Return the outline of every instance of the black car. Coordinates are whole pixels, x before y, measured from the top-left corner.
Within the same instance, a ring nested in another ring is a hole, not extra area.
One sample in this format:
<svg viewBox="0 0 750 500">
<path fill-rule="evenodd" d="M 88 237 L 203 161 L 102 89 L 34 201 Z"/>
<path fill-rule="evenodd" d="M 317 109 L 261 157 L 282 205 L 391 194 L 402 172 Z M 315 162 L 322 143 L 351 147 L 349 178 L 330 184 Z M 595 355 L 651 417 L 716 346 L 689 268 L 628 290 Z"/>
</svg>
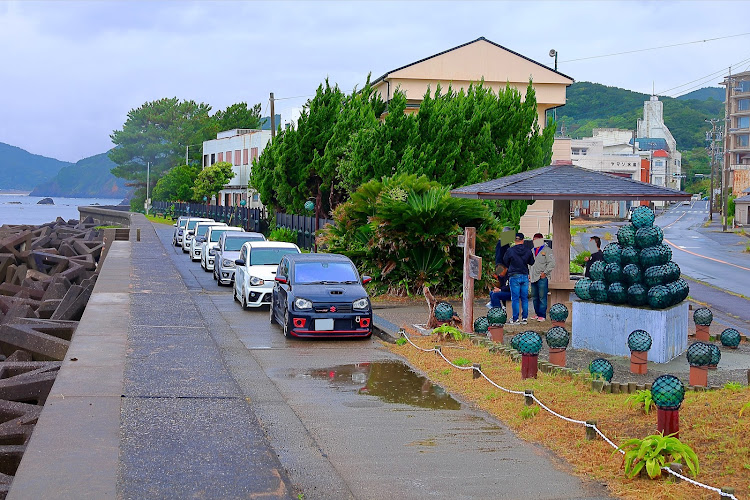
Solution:
<svg viewBox="0 0 750 500">
<path fill-rule="evenodd" d="M 281 324 L 286 338 L 299 337 L 356 337 L 369 338 L 372 333 L 372 311 L 369 298 L 362 285 L 370 281 L 369 277 L 365 276 L 361 279 L 352 261 L 343 255 L 314 253 L 310 254 L 290 254 L 283 257 L 279 264 L 272 293 L 270 312 L 270 322 Z"/>
</svg>

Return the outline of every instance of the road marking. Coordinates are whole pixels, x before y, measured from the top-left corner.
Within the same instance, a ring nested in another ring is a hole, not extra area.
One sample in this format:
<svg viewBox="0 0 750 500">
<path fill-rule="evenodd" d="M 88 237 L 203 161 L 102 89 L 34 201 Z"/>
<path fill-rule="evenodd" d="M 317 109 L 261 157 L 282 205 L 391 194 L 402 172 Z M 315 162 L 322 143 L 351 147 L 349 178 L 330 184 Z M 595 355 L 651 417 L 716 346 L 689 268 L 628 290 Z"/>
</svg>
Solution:
<svg viewBox="0 0 750 500">
<path fill-rule="evenodd" d="M 687 212 L 683 212 L 683 214 L 679 216 L 676 220 L 666 226 L 662 228 L 663 230 L 668 228 L 678 222 Z"/>
<path fill-rule="evenodd" d="M 701 255 L 690 251 L 678 246 L 674 244 L 670 241 L 666 239 L 662 240 L 667 243 L 671 246 L 679 250 L 695 256 L 699 257 L 719 263 L 735 267 L 746 271 L 750 271 L 750 268 L 748 268 L 717 259 Z"/>
</svg>

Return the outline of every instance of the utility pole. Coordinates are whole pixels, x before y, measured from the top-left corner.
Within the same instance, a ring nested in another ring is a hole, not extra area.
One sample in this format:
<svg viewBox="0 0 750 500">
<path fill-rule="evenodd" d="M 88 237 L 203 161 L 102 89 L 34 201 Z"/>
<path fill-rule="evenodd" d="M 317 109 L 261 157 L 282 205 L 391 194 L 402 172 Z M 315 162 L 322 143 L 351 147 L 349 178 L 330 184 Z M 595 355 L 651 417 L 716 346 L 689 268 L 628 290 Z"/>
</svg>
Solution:
<svg viewBox="0 0 750 500">
<path fill-rule="evenodd" d="M 189 165 L 189 161 L 188 154 L 189 146 L 186 145 L 186 152 L 185 161 L 185 165 Z"/>
<path fill-rule="evenodd" d="M 728 145 L 728 138 L 730 134 L 724 133 L 724 150 L 723 161 L 721 166 L 722 172 L 722 184 L 721 188 L 722 194 L 722 231 L 726 232 L 728 219 L 728 194 L 726 191 L 729 183 L 728 174 L 728 166 L 730 159 L 730 155 Z M 730 97 L 733 91 L 729 88 L 732 84 L 731 69 L 730 65 L 728 77 L 726 81 L 725 114 L 725 131 L 729 130 L 731 124 L 726 121 L 730 119 Z"/>
<path fill-rule="evenodd" d="M 274 94 L 272 91 L 270 94 L 270 113 L 271 135 L 271 139 L 275 138 L 276 129 L 275 124 L 275 117 L 274 98 Z"/>
<path fill-rule="evenodd" d="M 709 198 L 709 220 L 713 221 L 714 195 L 714 181 L 715 159 L 716 153 L 715 149 L 716 137 L 716 125 L 717 119 L 706 119 L 705 122 L 712 124 L 711 139 L 711 143 L 709 152 L 710 158 L 710 190 L 708 198 Z"/>
<path fill-rule="evenodd" d="M 146 215 L 148 215 L 150 206 L 149 199 L 150 176 L 150 162 L 147 162 L 147 175 L 146 196 L 146 205 L 145 207 L 146 211 Z"/>
</svg>

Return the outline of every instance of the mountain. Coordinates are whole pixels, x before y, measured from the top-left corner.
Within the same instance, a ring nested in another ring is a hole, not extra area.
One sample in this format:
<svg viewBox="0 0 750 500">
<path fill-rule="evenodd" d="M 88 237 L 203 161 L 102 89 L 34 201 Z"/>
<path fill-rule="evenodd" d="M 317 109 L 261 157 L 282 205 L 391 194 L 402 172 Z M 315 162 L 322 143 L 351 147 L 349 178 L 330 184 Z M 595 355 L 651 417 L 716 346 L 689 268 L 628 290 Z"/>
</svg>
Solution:
<svg viewBox="0 0 750 500">
<path fill-rule="evenodd" d="M 691 99 L 704 101 L 711 99 L 721 102 L 725 102 L 726 94 L 725 88 L 721 87 L 705 87 L 677 97 L 678 100 L 687 100 Z"/>
<path fill-rule="evenodd" d="M 639 93 L 624 89 L 588 82 L 577 82 L 568 87 L 566 104 L 556 110 L 558 130 L 564 127 L 564 134 L 574 138 L 591 137 L 593 128 L 617 128 L 635 130 L 637 119 L 643 116 L 643 102 L 650 99 L 650 95 Z M 694 149 L 705 145 L 706 119 L 722 117 L 724 106 L 722 102 L 714 99 L 701 100 L 701 99 L 658 97 L 664 104 L 664 121 L 674 137 L 680 150 Z"/>
<path fill-rule="evenodd" d="M 71 163 L 30 153 L 20 148 L 0 142 L 0 190 L 12 190 L 29 191 L 41 182 L 49 181 L 64 167 L 71 165 Z"/>
<path fill-rule="evenodd" d="M 30 196 L 50 196 L 100 198 L 124 198 L 128 193 L 130 189 L 125 186 L 125 180 L 116 177 L 109 171 L 116 165 L 108 157 L 107 152 L 80 160 L 76 163 L 62 168 L 52 180 L 36 186 Z"/>
</svg>

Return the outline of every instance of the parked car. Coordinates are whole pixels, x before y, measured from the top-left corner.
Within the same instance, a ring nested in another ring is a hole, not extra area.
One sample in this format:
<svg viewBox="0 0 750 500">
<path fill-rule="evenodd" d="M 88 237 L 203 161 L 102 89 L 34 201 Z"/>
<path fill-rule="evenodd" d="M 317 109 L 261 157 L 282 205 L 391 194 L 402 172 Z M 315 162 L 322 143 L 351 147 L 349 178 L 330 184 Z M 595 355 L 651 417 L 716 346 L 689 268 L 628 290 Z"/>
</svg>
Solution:
<svg viewBox="0 0 750 500">
<path fill-rule="evenodd" d="M 220 238 L 215 254 L 213 277 L 217 280 L 219 286 L 226 285 L 231 285 L 234 280 L 235 272 L 235 261 L 238 257 L 243 244 L 249 241 L 265 241 L 266 238 L 261 233 L 249 232 L 225 232 Z"/>
<path fill-rule="evenodd" d="M 191 242 L 193 238 L 195 227 L 198 222 L 207 221 L 213 222 L 213 219 L 205 218 L 198 218 L 192 217 L 187 220 L 183 233 L 182 250 L 185 254 L 189 252 Z"/>
<path fill-rule="evenodd" d="M 179 216 L 177 220 L 173 225 L 175 229 L 173 235 L 173 246 L 181 246 L 183 238 L 183 234 L 184 228 L 188 219 L 188 216 Z"/>
<path fill-rule="evenodd" d="M 219 226 L 224 227 L 227 225 L 222 222 L 215 222 L 199 222 L 195 227 L 193 241 L 190 247 L 189 254 L 192 261 L 197 261 L 201 259 L 202 246 L 205 241 L 207 232 L 209 228 Z"/>
<path fill-rule="evenodd" d="M 206 238 L 201 249 L 201 267 L 207 272 L 212 272 L 214 268 L 214 263 L 215 253 L 221 234 L 227 231 L 234 232 L 243 232 L 242 228 L 231 226 L 210 226 L 206 234 Z"/>
<path fill-rule="evenodd" d="M 270 322 L 281 324 L 285 337 L 370 337 L 372 333 L 372 312 L 369 297 L 363 286 L 372 279 L 364 275 L 361 280 L 356 268 L 350 259 L 342 255 L 313 253 L 314 254 L 290 254 L 283 257 L 278 268 L 272 293 L 270 309 Z"/>
<path fill-rule="evenodd" d="M 244 243 L 235 262 L 234 298 L 242 304 L 243 309 L 255 307 L 270 303 L 271 294 L 279 262 L 283 256 L 292 253 L 300 253 L 300 249 L 292 243 L 269 241 L 252 241 Z"/>
</svg>

